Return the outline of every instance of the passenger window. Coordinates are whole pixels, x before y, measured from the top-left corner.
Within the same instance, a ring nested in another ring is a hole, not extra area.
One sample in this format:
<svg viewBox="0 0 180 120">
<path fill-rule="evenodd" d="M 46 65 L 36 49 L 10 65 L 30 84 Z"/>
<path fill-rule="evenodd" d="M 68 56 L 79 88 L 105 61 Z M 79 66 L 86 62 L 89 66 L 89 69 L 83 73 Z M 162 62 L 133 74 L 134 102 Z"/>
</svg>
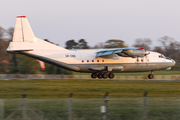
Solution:
<svg viewBox="0 0 180 120">
<path fill-rule="evenodd" d="M 139 62 L 139 58 L 137 58 L 137 62 Z"/>
</svg>

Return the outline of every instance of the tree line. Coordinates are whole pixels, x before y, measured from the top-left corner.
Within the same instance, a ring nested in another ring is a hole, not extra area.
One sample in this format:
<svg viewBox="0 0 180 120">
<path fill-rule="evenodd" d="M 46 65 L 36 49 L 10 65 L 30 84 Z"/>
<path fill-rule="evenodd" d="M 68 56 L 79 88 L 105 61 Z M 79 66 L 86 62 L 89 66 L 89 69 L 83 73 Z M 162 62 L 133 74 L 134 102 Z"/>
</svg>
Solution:
<svg viewBox="0 0 180 120">
<path fill-rule="evenodd" d="M 73 72 L 55 66 L 47 63 L 45 63 L 46 69 L 47 70 L 41 71 L 39 63 L 35 60 L 37 59 L 32 58 L 19 54 L 10 54 L 6 52 L 6 50 L 10 42 L 12 41 L 13 37 L 14 28 L 5 29 L 1 27 L 0 28 L 0 74 L 10 73 L 17 74 L 15 73 L 28 74 L 35 74 L 39 73 L 44 74 L 73 74 Z M 156 46 L 152 48 L 152 40 L 149 38 L 139 38 L 135 40 L 133 46 L 130 47 L 142 47 L 146 49 L 144 50 L 151 50 L 156 51 L 163 54 L 168 57 L 173 58 L 176 62 L 176 66 L 172 69 L 180 69 L 180 55 L 179 57 L 180 51 L 180 42 L 177 41 L 171 37 L 165 36 L 164 36 L 156 40 L 158 41 L 160 46 Z M 108 48 L 123 48 L 128 47 L 125 43 L 125 41 L 118 39 L 111 39 L 104 42 L 99 43 L 94 46 L 89 46 L 87 41 L 85 39 L 81 39 L 76 42 L 76 41 L 72 39 L 73 40 L 67 40 L 66 43 L 66 49 L 87 49 Z M 51 43 L 52 44 L 56 44 L 47 39 L 43 39 L 46 41 Z"/>
</svg>

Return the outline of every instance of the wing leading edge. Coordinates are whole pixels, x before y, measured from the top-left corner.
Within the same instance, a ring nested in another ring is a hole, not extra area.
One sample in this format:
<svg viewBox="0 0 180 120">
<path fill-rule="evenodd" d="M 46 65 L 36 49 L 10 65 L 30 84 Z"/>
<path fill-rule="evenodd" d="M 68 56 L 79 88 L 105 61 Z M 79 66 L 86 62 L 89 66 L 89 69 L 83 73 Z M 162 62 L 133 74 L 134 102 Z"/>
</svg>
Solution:
<svg viewBox="0 0 180 120">
<path fill-rule="evenodd" d="M 113 54 L 116 54 L 120 56 L 127 57 L 134 57 L 132 58 L 139 57 L 143 57 L 149 54 L 149 52 L 147 52 L 143 49 L 145 48 L 118 48 L 116 49 L 115 49 L 111 50 L 113 49 L 107 50 L 109 49 L 105 50 L 99 51 L 96 56 L 97 57 L 101 57 Z"/>
</svg>

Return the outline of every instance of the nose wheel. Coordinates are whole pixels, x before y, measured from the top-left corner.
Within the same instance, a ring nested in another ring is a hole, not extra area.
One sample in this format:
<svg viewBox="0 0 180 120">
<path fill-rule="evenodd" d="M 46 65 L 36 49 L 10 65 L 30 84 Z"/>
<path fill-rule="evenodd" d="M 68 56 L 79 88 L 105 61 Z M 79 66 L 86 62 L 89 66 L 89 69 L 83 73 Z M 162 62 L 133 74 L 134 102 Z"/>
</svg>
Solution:
<svg viewBox="0 0 180 120">
<path fill-rule="evenodd" d="M 152 73 L 148 75 L 149 80 L 150 79 L 153 79 L 154 78 L 153 71 L 150 72 Z"/>
<path fill-rule="evenodd" d="M 109 77 L 111 79 L 113 79 L 115 77 L 114 73 L 108 73 L 110 74 L 106 73 L 102 74 L 104 73 L 92 73 L 91 75 L 91 79 L 92 77 L 94 79 L 98 77 L 100 79 L 105 78 L 103 79 L 107 79 Z"/>
</svg>

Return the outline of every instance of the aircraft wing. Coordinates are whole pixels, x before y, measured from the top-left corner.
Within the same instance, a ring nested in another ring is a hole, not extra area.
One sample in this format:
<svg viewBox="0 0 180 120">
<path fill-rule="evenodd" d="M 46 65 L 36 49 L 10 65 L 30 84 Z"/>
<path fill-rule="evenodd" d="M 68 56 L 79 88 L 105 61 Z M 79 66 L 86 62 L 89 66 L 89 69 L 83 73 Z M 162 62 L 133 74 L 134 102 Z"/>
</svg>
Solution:
<svg viewBox="0 0 180 120">
<path fill-rule="evenodd" d="M 95 56 L 100 57 L 102 57 L 107 56 L 112 54 L 116 54 L 120 56 L 127 57 L 134 57 L 132 58 L 139 57 L 143 57 L 148 54 L 150 53 L 148 52 L 147 52 L 143 49 L 145 48 L 118 48 L 116 49 L 102 50 L 96 53 L 98 54 Z"/>
<path fill-rule="evenodd" d="M 122 49 L 117 49 L 115 50 L 107 50 L 99 51 L 96 56 L 99 57 L 107 55 L 116 54 L 116 53 L 120 53 L 124 50 Z"/>
</svg>

